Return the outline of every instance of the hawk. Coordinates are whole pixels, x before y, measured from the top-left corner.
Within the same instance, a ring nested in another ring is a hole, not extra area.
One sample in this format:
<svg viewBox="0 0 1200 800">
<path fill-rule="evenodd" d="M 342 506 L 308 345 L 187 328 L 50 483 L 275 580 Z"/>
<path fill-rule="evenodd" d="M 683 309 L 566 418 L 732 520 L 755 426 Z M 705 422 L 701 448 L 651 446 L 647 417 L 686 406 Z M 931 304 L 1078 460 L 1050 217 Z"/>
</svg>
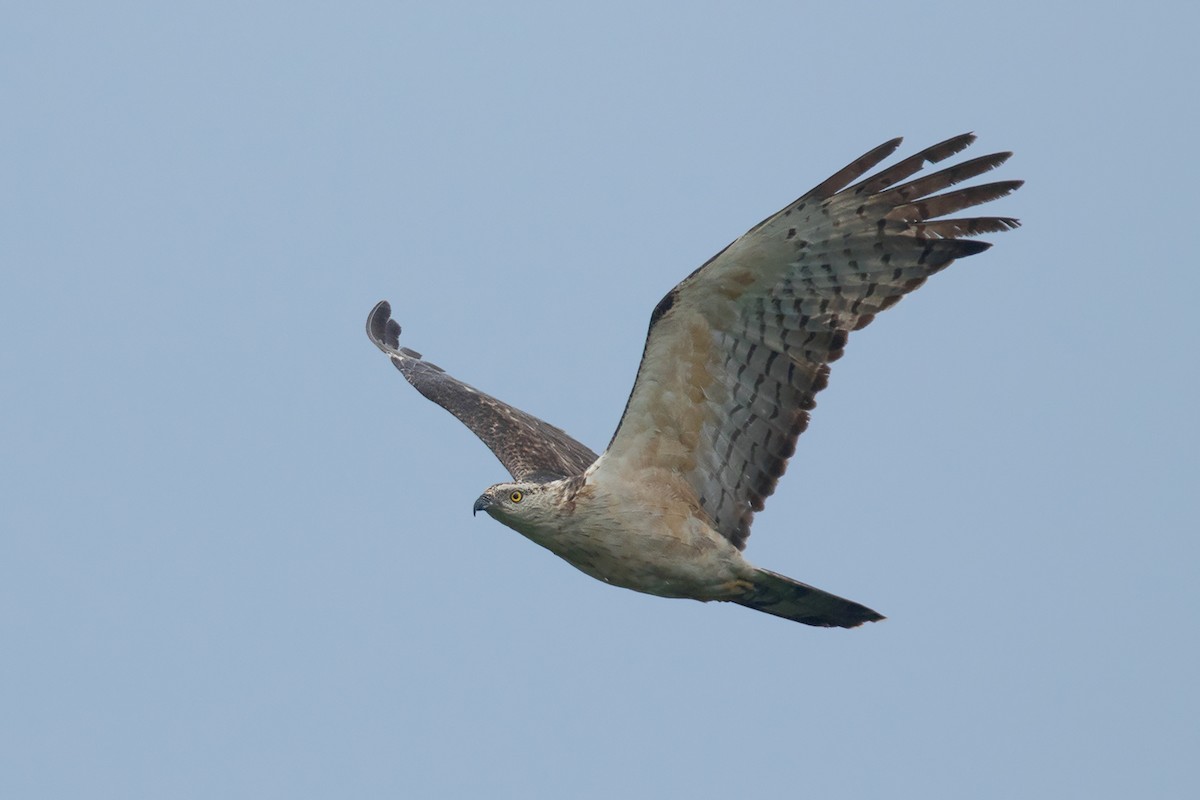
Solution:
<svg viewBox="0 0 1200 800">
<path fill-rule="evenodd" d="M 385 300 L 371 310 L 366 333 L 417 390 L 458 418 L 493 452 L 513 478 L 488 488 L 473 505 L 598 580 L 655 596 L 729 602 L 808 625 L 851 628 L 884 618 L 872 609 L 749 563 L 742 555 L 753 518 L 776 488 L 835 360 L 841 357 L 849 336 L 956 259 L 985 251 L 991 245 L 967 237 L 1015 229 L 1019 221 L 1006 217 L 943 217 L 1006 195 L 1023 185 L 1014 179 L 943 191 L 1002 165 L 1012 153 L 994 153 L 914 178 L 925 167 L 963 151 L 976 137 L 964 133 L 862 178 L 899 147 L 899 137 L 876 147 L 740 237 L 673 288 L 653 309 L 641 363 L 623 414 L 608 447 L 601 456 L 552 425 L 461 382 L 398 342 L 401 330 Z"/>
</svg>

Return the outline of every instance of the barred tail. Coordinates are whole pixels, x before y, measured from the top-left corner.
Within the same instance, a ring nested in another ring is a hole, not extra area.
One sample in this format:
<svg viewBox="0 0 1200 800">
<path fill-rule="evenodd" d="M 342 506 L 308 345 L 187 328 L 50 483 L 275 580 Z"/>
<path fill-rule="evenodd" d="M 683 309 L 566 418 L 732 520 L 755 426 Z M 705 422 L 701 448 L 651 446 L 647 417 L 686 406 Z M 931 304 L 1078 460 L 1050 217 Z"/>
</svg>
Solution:
<svg viewBox="0 0 1200 800">
<path fill-rule="evenodd" d="M 844 599 L 770 571 L 757 568 L 753 588 L 744 598 L 732 601 L 746 607 L 812 626 L 854 628 L 865 622 L 872 622 L 884 619 L 882 615 L 860 604 Z"/>
</svg>

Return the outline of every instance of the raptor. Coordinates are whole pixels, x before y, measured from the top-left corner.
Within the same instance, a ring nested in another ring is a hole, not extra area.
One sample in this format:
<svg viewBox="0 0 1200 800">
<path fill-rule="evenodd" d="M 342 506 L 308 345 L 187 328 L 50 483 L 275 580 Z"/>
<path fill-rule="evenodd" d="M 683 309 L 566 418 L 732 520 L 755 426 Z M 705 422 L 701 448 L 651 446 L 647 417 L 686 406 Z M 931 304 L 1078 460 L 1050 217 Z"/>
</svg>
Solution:
<svg viewBox="0 0 1200 800">
<path fill-rule="evenodd" d="M 473 505 L 597 580 L 657 596 L 733 603 L 809 625 L 850 628 L 884 618 L 870 608 L 751 564 L 742 555 L 754 516 L 776 488 L 830 373 L 829 365 L 842 355 L 849 336 L 956 259 L 980 253 L 991 246 L 970 237 L 1014 229 L 1019 221 L 1005 216 L 945 217 L 1009 194 L 1023 183 L 1010 180 L 949 189 L 1002 165 L 1011 153 L 994 153 L 920 175 L 925 168 L 962 152 L 976 137 L 967 133 L 936 144 L 864 178 L 901 145 L 899 137 L 876 147 L 740 237 L 673 288 L 653 309 L 643 355 L 626 408 L 607 448 L 600 456 L 558 428 L 461 382 L 398 342 L 401 330 L 385 300 L 371 310 L 366 333 L 417 390 L 461 420 L 494 453 L 513 478 L 486 489 Z"/>
</svg>

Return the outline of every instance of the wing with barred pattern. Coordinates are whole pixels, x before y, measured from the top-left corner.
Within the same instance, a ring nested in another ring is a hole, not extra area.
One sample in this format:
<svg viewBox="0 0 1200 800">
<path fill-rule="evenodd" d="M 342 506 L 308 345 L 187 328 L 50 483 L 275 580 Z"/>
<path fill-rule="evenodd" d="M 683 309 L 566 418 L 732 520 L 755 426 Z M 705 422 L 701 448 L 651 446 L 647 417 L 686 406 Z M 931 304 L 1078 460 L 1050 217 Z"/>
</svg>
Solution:
<svg viewBox="0 0 1200 800">
<path fill-rule="evenodd" d="M 594 470 L 618 470 L 625 480 L 654 480 L 688 493 L 713 526 L 739 548 L 744 547 L 754 514 L 772 493 L 808 423 L 816 394 L 827 385 L 830 363 L 842 355 L 848 336 L 958 258 L 982 252 L 991 245 L 959 237 L 1013 229 L 1019 222 L 1007 217 L 938 218 L 1003 196 L 1021 186 L 1021 181 L 996 182 L 935 194 L 1003 164 L 1009 152 L 984 156 L 908 181 L 928 163 L 936 163 L 965 149 L 976 138 L 968 133 L 939 143 L 853 184 L 898 148 L 898 138 L 870 151 L 779 212 L 755 226 L 678 285 L 655 308 L 637 378 L 616 433 Z"/>
<path fill-rule="evenodd" d="M 399 346 L 400 325 L 391 318 L 390 303 L 383 301 L 375 306 L 368 318 L 366 329 L 371 340 L 421 394 L 444 408 L 465 424 L 498 458 L 515 480 L 544 482 L 580 474 L 597 459 L 596 454 L 560 429 L 457 380 L 439 367 L 423 359 L 420 353 Z"/>
</svg>

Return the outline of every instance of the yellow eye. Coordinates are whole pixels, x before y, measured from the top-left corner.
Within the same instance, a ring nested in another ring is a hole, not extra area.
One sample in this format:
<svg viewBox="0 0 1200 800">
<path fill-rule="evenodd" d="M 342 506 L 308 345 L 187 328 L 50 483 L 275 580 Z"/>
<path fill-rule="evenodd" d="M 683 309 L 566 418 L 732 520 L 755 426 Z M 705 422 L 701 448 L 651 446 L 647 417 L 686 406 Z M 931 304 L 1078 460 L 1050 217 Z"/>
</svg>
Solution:
<svg viewBox="0 0 1200 800">
<path fill-rule="evenodd" d="M 523 498 L 523 492 L 518 490 L 514 490 L 510 495 L 510 500 L 514 503 L 520 503 Z"/>
</svg>

